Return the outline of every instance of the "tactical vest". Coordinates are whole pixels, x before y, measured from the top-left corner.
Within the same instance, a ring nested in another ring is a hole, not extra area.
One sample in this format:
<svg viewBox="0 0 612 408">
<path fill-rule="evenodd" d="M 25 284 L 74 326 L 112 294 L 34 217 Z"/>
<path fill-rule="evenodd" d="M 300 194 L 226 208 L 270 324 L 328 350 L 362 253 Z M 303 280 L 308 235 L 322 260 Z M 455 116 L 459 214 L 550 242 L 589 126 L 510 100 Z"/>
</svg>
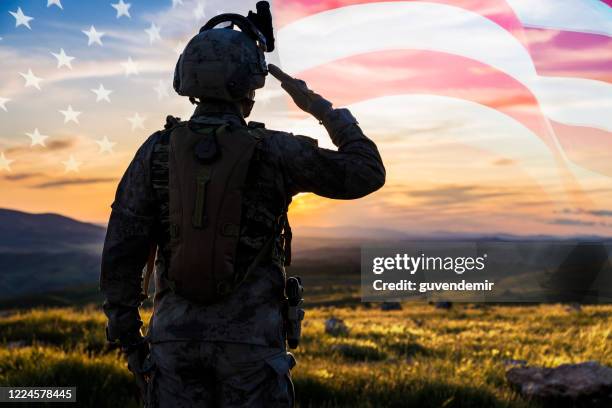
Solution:
<svg viewBox="0 0 612 408">
<path fill-rule="evenodd" d="M 197 303 L 208 304 L 216 302 L 230 293 L 247 275 L 238 276 L 235 270 L 236 253 L 240 232 L 242 193 L 253 152 L 261 138 L 258 132 L 245 127 L 224 125 L 193 129 L 186 125 L 174 127 L 169 136 L 168 179 L 170 243 L 170 259 L 168 271 L 168 279 L 173 290 L 182 296 Z M 269 251 L 274 237 L 270 237 L 261 252 Z M 261 261 L 261 253 L 253 263 Z"/>
</svg>

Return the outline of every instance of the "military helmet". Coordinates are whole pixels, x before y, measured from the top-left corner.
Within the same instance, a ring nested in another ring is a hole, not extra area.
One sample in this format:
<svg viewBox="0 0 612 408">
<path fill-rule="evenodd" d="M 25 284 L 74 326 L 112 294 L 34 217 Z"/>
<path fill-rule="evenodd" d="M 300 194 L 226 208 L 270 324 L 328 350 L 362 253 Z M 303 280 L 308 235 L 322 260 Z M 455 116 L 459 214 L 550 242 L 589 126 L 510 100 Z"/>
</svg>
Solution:
<svg viewBox="0 0 612 408">
<path fill-rule="evenodd" d="M 264 53 L 267 49 L 266 38 L 250 20 L 238 14 L 221 14 L 213 18 L 201 28 L 200 32 L 190 40 L 177 63 L 174 76 L 174 89 L 180 95 L 198 99 L 207 98 L 229 101 L 238 101 L 246 98 L 251 99 L 253 90 L 264 87 L 267 68 Z M 230 27 L 215 28 L 220 24 L 230 22 Z M 234 26 L 238 27 L 241 31 L 235 30 Z"/>
</svg>

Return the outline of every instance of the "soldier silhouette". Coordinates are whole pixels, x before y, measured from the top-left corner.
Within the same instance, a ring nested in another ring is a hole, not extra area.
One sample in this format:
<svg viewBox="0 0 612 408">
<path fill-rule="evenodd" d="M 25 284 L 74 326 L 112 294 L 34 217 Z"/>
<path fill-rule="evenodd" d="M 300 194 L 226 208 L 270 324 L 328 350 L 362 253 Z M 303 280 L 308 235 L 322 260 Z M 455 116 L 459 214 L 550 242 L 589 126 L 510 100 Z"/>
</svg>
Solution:
<svg viewBox="0 0 612 408">
<path fill-rule="evenodd" d="M 212 18 L 187 45 L 176 66 L 174 88 L 179 94 L 190 98 L 197 108 L 188 122 L 169 117 L 165 128 L 151 135 L 139 149 L 120 182 L 113 203 L 104 246 L 100 280 L 105 299 L 104 310 L 108 318 L 107 340 L 119 343 L 128 356 L 128 365 L 146 392 L 147 407 L 292 407 L 295 399 L 289 371 L 296 363 L 286 346 L 288 326 L 285 266 L 290 262 L 291 232 L 287 217 L 288 206 L 295 194 L 309 192 L 333 199 L 356 199 L 378 190 L 385 182 L 385 169 L 375 144 L 363 134 L 355 119 L 347 109 L 334 109 L 331 103 L 273 65 L 267 65 L 263 53 L 274 48 L 269 4 L 259 1 L 256 12 L 246 17 L 228 13 Z M 320 149 L 312 138 L 266 129 L 262 123 L 244 122 L 254 104 L 255 90 L 263 87 L 267 73 L 273 75 L 300 108 L 314 116 L 324 126 L 338 150 Z M 146 338 L 142 336 L 139 307 L 146 296 L 147 283 L 143 294 L 143 266 L 150 270 L 155 258 L 155 292 L 153 313 Z"/>
</svg>

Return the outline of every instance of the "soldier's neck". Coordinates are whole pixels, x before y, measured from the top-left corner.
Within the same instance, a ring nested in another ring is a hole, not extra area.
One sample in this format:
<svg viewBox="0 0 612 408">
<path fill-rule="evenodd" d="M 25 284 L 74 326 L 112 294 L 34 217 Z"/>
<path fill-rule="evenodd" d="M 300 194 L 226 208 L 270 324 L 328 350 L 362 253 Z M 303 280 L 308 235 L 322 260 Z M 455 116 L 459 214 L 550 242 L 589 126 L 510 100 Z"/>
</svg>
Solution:
<svg viewBox="0 0 612 408">
<path fill-rule="evenodd" d="M 241 122 L 244 121 L 242 109 L 239 103 L 235 103 L 217 100 L 202 100 L 197 106 L 192 117 L 195 118 L 202 116 L 211 116 L 218 117 L 227 115 L 236 116 L 239 118 Z"/>
</svg>

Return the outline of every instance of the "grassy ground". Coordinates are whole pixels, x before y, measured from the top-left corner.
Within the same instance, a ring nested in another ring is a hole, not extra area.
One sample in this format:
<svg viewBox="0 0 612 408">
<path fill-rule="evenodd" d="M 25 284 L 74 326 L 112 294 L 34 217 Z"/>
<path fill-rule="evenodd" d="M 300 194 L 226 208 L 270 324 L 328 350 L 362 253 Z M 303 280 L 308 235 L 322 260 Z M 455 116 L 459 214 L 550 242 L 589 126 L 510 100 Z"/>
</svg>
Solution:
<svg viewBox="0 0 612 408">
<path fill-rule="evenodd" d="M 612 306 L 587 306 L 581 312 L 569 311 L 562 305 L 538 306 L 458 306 L 447 312 L 425 304 L 409 303 L 400 311 L 384 311 L 362 307 L 328 307 L 307 310 L 302 346 L 294 353 L 299 361 L 293 375 L 300 407 L 535 407 L 535 403 L 523 400 L 511 390 L 503 374 L 512 360 L 524 360 L 533 365 L 553 366 L 564 363 L 594 360 L 612 366 Z M 40 309 L 4 315 L 0 319 L 0 386 L 77 385 L 79 407 L 137 407 L 134 397 L 135 387 L 118 352 L 105 347 L 103 315 L 95 308 L 83 309 Z M 347 336 L 331 336 L 324 333 L 324 321 L 331 316 L 343 319 L 350 329 Z"/>
</svg>

